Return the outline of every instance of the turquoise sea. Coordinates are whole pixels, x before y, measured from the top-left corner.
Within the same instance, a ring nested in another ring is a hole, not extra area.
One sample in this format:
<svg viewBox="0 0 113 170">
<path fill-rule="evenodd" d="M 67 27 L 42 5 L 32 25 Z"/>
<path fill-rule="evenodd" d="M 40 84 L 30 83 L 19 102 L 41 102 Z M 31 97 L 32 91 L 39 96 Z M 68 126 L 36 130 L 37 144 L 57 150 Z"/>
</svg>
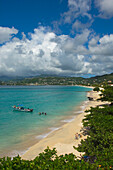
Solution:
<svg viewBox="0 0 113 170">
<path fill-rule="evenodd" d="M 81 113 L 82 108 L 78 108 L 81 104 L 83 108 L 86 100 L 87 102 L 87 95 L 86 97 L 87 92 L 92 89 L 83 87 L 75 86 L 0 86 L 0 99 L 1 97 L 0 106 L 0 157 L 7 156 L 11 156 L 19 154 L 23 154 L 28 148 L 40 140 L 45 137 L 50 133 L 56 130 L 61 127 L 64 123 L 72 121 L 76 115 Z M 26 108 L 34 108 L 32 113 L 27 112 L 23 112 L 13 111 L 12 105 L 22 105 Z M 38 112 L 46 112 L 48 115 L 39 115 Z"/>
</svg>

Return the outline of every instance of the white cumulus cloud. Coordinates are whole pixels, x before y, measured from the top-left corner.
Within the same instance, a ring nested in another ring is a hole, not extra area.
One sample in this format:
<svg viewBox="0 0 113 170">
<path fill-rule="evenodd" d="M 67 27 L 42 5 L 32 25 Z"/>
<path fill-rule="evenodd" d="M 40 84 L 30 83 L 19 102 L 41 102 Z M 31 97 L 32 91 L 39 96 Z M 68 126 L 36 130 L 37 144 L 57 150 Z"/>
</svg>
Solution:
<svg viewBox="0 0 113 170">
<path fill-rule="evenodd" d="M 105 19 L 113 17 L 113 0 L 95 0 L 96 4 L 96 6 L 99 10 L 100 14 L 98 15 L 102 18 L 107 18 Z"/>
<path fill-rule="evenodd" d="M 84 0 L 86 1 L 82 0 L 68 0 L 68 6 L 69 10 L 63 14 L 64 18 L 64 22 L 66 23 L 70 23 L 74 20 L 79 16 L 88 16 L 86 17 L 91 18 L 91 16 L 88 12 L 90 11 L 91 1 L 89 0 Z"/>
<path fill-rule="evenodd" d="M 89 44 L 89 51 L 91 56 L 92 56 L 90 60 L 89 59 L 90 66 L 92 69 L 92 73 L 94 73 L 98 75 L 100 74 L 104 74 L 108 73 L 113 72 L 113 63 L 112 65 L 113 61 L 113 34 L 109 35 L 106 35 L 101 38 L 97 41 L 98 38 L 96 36 L 96 39 L 93 38 Z"/>
<path fill-rule="evenodd" d="M 1 44 L 11 39 L 12 36 L 13 38 L 13 35 L 18 33 L 18 30 L 13 27 L 12 28 L 4 27 L 0 27 L 0 44 Z"/>
<path fill-rule="evenodd" d="M 11 75 L 26 76 L 33 75 L 31 76 L 42 74 L 47 74 L 68 75 L 76 75 L 80 76 L 86 74 L 98 74 L 96 75 L 112 72 L 113 70 L 113 34 L 109 35 L 105 35 L 102 37 L 97 36 L 92 32 L 87 29 L 73 37 L 73 38 L 67 35 L 57 35 L 51 31 L 50 31 L 45 27 L 39 27 L 34 29 L 34 33 L 29 33 L 30 39 L 26 38 L 25 34 L 23 32 L 23 39 L 13 38 L 9 41 L 1 46 L 0 47 L 0 75 Z"/>
<path fill-rule="evenodd" d="M 91 7 L 91 0 L 68 0 L 67 2 L 68 10 L 61 14 L 61 17 L 59 21 L 54 21 L 53 24 L 55 31 L 60 32 L 59 26 L 63 24 L 63 25 L 67 24 L 71 25 L 71 32 L 73 33 L 76 31 L 74 30 L 79 31 L 80 31 L 89 27 L 91 26 L 89 25 L 91 25 L 93 21 L 92 16 L 90 13 Z M 81 19 L 85 21 L 83 25 L 81 22 Z M 80 27 L 80 30 L 79 29 Z"/>
</svg>

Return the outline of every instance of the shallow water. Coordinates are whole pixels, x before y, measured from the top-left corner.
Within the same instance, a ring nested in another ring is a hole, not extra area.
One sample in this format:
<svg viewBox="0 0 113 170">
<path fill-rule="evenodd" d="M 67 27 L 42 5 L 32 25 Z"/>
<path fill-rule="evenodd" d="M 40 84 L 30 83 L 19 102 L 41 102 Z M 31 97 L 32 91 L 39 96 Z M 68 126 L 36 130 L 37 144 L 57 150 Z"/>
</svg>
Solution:
<svg viewBox="0 0 113 170">
<path fill-rule="evenodd" d="M 0 107 L 0 156 L 9 155 L 21 154 L 29 147 L 34 144 L 41 139 L 47 136 L 48 134 L 62 126 L 63 124 L 71 121 L 75 118 L 76 114 L 80 113 L 81 111 L 77 112 L 77 106 L 83 103 L 86 99 L 87 101 L 86 92 L 92 90 L 84 87 L 74 86 L 8 86 L 0 86 L 0 99 L 1 97 Z M 32 113 L 27 112 L 23 112 L 13 111 L 12 106 L 20 104 L 27 108 L 32 108 L 34 109 Z M 48 115 L 39 115 L 38 112 L 46 112 Z"/>
</svg>

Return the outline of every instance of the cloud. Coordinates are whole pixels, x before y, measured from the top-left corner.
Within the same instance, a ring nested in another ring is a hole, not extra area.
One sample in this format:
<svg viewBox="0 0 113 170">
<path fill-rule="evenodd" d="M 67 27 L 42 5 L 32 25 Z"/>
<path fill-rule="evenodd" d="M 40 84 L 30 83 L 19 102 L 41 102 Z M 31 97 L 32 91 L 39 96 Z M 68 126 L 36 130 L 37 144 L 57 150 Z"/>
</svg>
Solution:
<svg viewBox="0 0 113 170">
<path fill-rule="evenodd" d="M 13 27 L 12 28 L 4 27 L 0 27 L 0 44 L 4 43 L 5 42 L 10 40 L 14 35 L 18 33 L 18 30 Z"/>
<path fill-rule="evenodd" d="M 56 32 L 61 33 L 60 29 L 59 29 L 61 25 L 67 25 L 67 24 L 71 26 L 71 31 L 69 32 L 74 33 L 76 32 L 74 31 L 82 31 L 82 30 L 87 28 L 90 27 L 93 21 L 92 16 L 90 13 L 91 7 L 91 0 L 68 0 L 68 5 L 67 3 L 68 9 L 68 10 L 61 14 L 61 17 L 59 21 L 55 21 L 53 22 L 53 26 Z M 84 21 L 84 24 L 81 23 L 81 20 Z"/>
<path fill-rule="evenodd" d="M 70 23 L 76 19 L 77 17 L 82 16 L 86 16 L 91 19 L 91 15 L 87 12 L 90 11 L 91 1 L 89 0 L 84 0 L 86 1 L 82 0 L 68 0 L 68 6 L 69 10 L 62 15 L 64 18 L 64 23 Z"/>
<path fill-rule="evenodd" d="M 102 57 L 100 58 L 104 59 L 102 58 L 107 57 L 108 59 L 109 56 L 113 56 L 113 47 L 112 49 L 113 45 L 113 34 L 109 35 L 106 35 L 99 39 L 99 40 L 97 43 L 95 42 L 96 43 L 92 45 L 91 41 L 90 43 L 89 41 L 89 49 L 91 54 L 97 55 L 101 55 Z M 94 40 L 93 38 L 93 41 L 97 41 L 95 40 L 97 39 Z"/>
<path fill-rule="evenodd" d="M 41 27 L 36 28 L 33 33 L 29 33 L 30 39 L 26 38 L 23 32 L 23 39 L 13 38 L 9 41 L 1 46 L 0 47 L 0 75 L 7 75 L 26 76 L 44 74 L 70 75 L 75 75 L 79 76 L 87 74 L 98 74 L 96 75 L 112 72 L 113 68 L 112 64 L 113 62 L 113 34 L 100 37 L 96 35 L 92 32 L 87 29 L 78 34 L 73 38 L 67 35 L 57 35 L 45 27 Z"/>
<path fill-rule="evenodd" d="M 58 36 L 44 27 L 40 27 L 36 29 L 34 29 L 34 33 L 29 33 L 30 39 L 27 39 L 24 35 L 24 39 L 20 40 L 16 38 L 14 38 L 10 41 L 0 47 L 0 75 L 21 75 L 19 76 L 26 75 L 48 74 L 73 74 L 77 73 L 77 74 L 81 73 L 83 68 L 85 70 L 84 60 L 84 56 L 82 55 L 82 51 L 86 51 L 86 49 L 83 44 L 87 41 L 89 32 L 85 30 L 83 34 L 82 35 L 76 34 L 78 35 L 74 38 L 70 38 L 69 36 L 65 35 L 60 35 Z"/>
<path fill-rule="evenodd" d="M 80 32 L 85 29 L 90 27 L 92 25 L 93 19 L 89 22 L 86 22 L 85 24 L 78 20 L 77 20 L 73 23 L 72 28 L 73 32 L 75 30 L 78 32 Z"/>
<path fill-rule="evenodd" d="M 113 64 L 112 66 L 113 60 L 113 34 L 109 35 L 106 35 L 101 38 L 98 40 L 99 37 L 96 37 L 96 39 L 93 38 L 89 43 L 89 50 L 91 57 L 90 61 L 89 59 L 90 66 L 92 69 L 92 73 L 95 73 L 96 75 L 109 73 L 112 72 L 113 72 Z"/>
<path fill-rule="evenodd" d="M 104 18 L 106 19 L 111 18 L 113 17 L 113 0 L 95 0 L 96 7 L 98 8 L 100 13 L 99 16 L 99 17 Z"/>
</svg>

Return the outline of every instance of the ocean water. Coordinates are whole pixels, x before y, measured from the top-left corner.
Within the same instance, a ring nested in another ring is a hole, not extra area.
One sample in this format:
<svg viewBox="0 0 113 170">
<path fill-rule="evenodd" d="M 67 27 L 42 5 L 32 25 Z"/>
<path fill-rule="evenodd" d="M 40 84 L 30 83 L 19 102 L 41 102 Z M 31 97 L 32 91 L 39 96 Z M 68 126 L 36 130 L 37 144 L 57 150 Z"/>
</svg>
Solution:
<svg viewBox="0 0 113 170">
<path fill-rule="evenodd" d="M 11 156 L 19 154 L 23 154 L 29 147 L 48 135 L 50 133 L 58 129 L 65 123 L 72 121 L 76 116 L 82 112 L 82 108 L 78 110 L 78 106 L 82 104 L 84 108 L 84 101 L 87 101 L 86 92 L 92 90 L 89 88 L 82 87 L 76 86 L 0 86 L 0 157 L 7 156 Z M 33 108 L 33 112 L 23 112 L 13 111 L 12 105 L 22 105 L 26 108 Z M 39 115 L 38 112 L 46 112 L 48 115 Z"/>
</svg>

